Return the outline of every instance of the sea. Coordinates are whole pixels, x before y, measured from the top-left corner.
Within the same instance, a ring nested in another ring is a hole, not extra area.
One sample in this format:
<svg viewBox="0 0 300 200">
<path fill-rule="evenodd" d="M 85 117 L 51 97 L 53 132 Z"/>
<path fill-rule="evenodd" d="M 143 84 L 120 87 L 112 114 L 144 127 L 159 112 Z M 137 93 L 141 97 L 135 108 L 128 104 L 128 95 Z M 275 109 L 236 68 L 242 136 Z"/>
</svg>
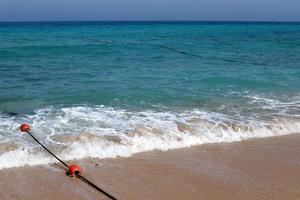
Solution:
<svg viewBox="0 0 300 200">
<path fill-rule="evenodd" d="M 27 134 L 20 132 L 19 128 L 22 123 L 28 123 L 31 127 L 31 133 L 63 160 L 70 160 L 86 158 L 101 158 L 128 157 L 136 153 L 153 150 L 164 150 L 182 148 L 209 143 L 232 142 L 248 139 L 300 133 L 300 23 L 270 22 L 243 22 L 133 21 L 103 21 L 81 22 L 0 22 L 0 169 L 14 167 L 52 163 L 56 161 Z"/>
</svg>

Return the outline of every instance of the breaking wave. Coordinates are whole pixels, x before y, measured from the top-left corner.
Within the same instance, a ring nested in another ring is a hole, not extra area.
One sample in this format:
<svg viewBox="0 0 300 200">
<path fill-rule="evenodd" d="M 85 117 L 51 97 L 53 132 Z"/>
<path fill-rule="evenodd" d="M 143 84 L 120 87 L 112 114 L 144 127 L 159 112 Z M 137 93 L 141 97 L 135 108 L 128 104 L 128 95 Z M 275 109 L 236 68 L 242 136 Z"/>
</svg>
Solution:
<svg viewBox="0 0 300 200">
<path fill-rule="evenodd" d="M 37 145 L 28 135 L 20 133 L 18 129 L 19 125 L 25 122 L 31 125 L 32 133 L 52 150 L 60 157 L 65 160 L 79 159 L 88 157 L 101 158 L 128 157 L 135 153 L 153 150 L 164 150 L 187 147 L 200 144 L 239 141 L 244 139 L 275 136 L 297 133 L 300 133 L 300 120 L 298 116 L 294 115 L 289 116 L 285 115 L 275 118 L 261 119 L 257 117 L 251 117 L 232 115 L 227 115 L 223 113 L 211 112 L 197 109 L 181 111 L 155 111 L 151 110 L 141 111 L 132 111 L 103 106 L 76 106 L 72 107 L 57 108 L 51 107 L 36 110 L 33 114 L 20 116 L 11 116 L 4 114 L 0 114 L 0 138 L 2 142 L 0 144 L 0 168 L 7 168 L 27 165 L 31 165 L 51 163 L 55 161 Z M 252 99 L 254 103 L 264 100 L 254 96 Z M 274 102 L 267 101 L 266 104 L 274 106 Z M 281 104 L 275 101 L 276 105 L 281 105 Z"/>
</svg>

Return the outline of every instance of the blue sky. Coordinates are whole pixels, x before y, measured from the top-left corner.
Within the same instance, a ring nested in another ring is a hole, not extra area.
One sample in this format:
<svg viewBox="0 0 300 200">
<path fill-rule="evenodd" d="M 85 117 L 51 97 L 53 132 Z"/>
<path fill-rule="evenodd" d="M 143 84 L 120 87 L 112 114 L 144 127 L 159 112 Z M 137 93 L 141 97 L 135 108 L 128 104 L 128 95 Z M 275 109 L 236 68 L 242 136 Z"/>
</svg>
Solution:
<svg viewBox="0 0 300 200">
<path fill-rule="evenodd" d="M 81 20 L 222 20 L 255 21 L 300 21 L 300 0 L 0 0 L 0 21 L 22 21 Z"/>
</svg>

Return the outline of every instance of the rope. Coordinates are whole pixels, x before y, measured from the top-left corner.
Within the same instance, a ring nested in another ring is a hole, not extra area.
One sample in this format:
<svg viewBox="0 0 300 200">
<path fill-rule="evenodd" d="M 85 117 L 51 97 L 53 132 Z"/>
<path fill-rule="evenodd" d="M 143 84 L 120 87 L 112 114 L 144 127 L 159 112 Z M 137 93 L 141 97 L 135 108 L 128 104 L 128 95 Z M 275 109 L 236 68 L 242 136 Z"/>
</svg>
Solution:
<svg viewBox="0 0 300 200">
<path fill-rule="evenodd" d="M 184 51 L 179 50 L 169 46 L 164 45 L 160 45 L 159 47 L 164 49 L 171 50 L 171 51 L 179 53 L 185 55 L 189 55 L 195 57 L 200 57 L 201 59 L 202 56 L 195 54 Z"/>
<path fill-rule="evenodd" d="M 188 52 L 177 49 L 170 46 L 159 44 L 151 44 L 135 42 L 119 42 L 109 41 L 94 39 L 95 38 L 81 37 L 83 38 L 90 41 L 95 42 L 99 43 L 97 44 L 110 45 L 127 45 L 144 46 L 150 46 L 158 48 L 160 48 L 172 51 L 180 54 L 187 55 L 191 56 L 196 57 L 202 58 L 202 56 L 200 55 Z"/>
<path fill-rule="evenodd" d="M 102 193 L 108 197 L 113 200 L 117 200 L 117 199 L 108 193 L 103 190 L 93 183 L 87 179 L 83 176 L 79 174 L 75 176 L 81 180 L 94 188 L 98 191 Z"/>
<path fill-rule="evenodd" d="M 64 162 L 60 159 L 54 154 L 49 150 L 41 143 L 29 132 L 31 131 L 25 131 L 39 144 L 49 153 L 59 161 L 65 166 L 68 168 L 70 167 Z"/>
<path fill-rule="evenodd" d="M 153 44 L 137 42 L 118 42 L 112 41 L 100 40 L 92 38 L 86 37 L 81 37 L 84 39 L 90 41 L 98 43 L 96 44 L 109 45 L 131 45 L 136 46 L 151 47 L 160 48 L 184 55 L 189 56 L 201 58 L 204 58 L 204 56 L 186 51 L 167 45 L 163 44 Z M 237 63 L 242 64 L 249 63 L 255 65 L 259 65 L 264 66 L 267 64 L 265 63 L 260 63 L 252 62 L 245 60 L 240 60 L 226 59 L 222 59 L 224 62 L 231 63 Z M 218 60 L 221 58 L 219 58 L 215 56 L 210 56 L 210 58 Z"/>
<path fill-rule="evenodd" d="M 113 200 L 117 200 L 117 199 L 108 193 L 103 190 L 93 183 L 83 176 L 78 173 L 80 172 L 76 172 L 75 174 L 77 178 L 78 178 L 89 185 L 96 189 L 98 191 L 105 195 L 109 198 Z M 25 131 L 39 144 L 50 154 L 65 166 L 68 168 L 70 167 L 64 162 L 60 159 L 53 153 L 49 150 L 37 139 L 31 134 L 29 130 Z"/>
</svg>

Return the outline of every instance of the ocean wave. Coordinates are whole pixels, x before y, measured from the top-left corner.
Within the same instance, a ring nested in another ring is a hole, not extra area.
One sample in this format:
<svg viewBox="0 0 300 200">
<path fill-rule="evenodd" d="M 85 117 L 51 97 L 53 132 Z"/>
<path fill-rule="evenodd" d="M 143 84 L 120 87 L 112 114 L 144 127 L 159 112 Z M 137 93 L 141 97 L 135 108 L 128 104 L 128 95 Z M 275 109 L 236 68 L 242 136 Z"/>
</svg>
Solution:
<svg viewBox="0 0 300 200">
<path fill-rule="evenodd" d="M 0 168 L 18 167 L 18 166 L 42 164 L 56 162 L 53 158 L 41 149 L 28 135 L 20 133 L 18 129 L 19 125 L 25 122 L 31 125 L 32 133 L 64 160 L 68 160 L 79 159 L 88 157 L 101 158 L 128 157 L 135 153 L 153 150 L 164 150 L 180 148 L 209 143 L 230 142 L 253 138 L 276 136 L 296 133 L 300 133 L 300 119 L 296 116 L 285 116 L 269 119 L 263 119 L 246 116 L 235 116 L 222 113 L 212 112 L 197 109 L 181 111 L 155 111 L 151 110 L 139 111 L 133 111 L 103 106 L 75 106 L 73 107 L 64 107 L 60 108 L 50 107 L 36 110 L 34 114 L 18 116 L 0 115 L 0 137 L 2 142 L 0 144 Z M 268 104 L 273 105 L 273 102 L 262 100 Z M 262 101 L 258 98 L 252 98 L 256 101 Z M 281 104 L 276 102 L 277 105 Z"/>
</svg>

